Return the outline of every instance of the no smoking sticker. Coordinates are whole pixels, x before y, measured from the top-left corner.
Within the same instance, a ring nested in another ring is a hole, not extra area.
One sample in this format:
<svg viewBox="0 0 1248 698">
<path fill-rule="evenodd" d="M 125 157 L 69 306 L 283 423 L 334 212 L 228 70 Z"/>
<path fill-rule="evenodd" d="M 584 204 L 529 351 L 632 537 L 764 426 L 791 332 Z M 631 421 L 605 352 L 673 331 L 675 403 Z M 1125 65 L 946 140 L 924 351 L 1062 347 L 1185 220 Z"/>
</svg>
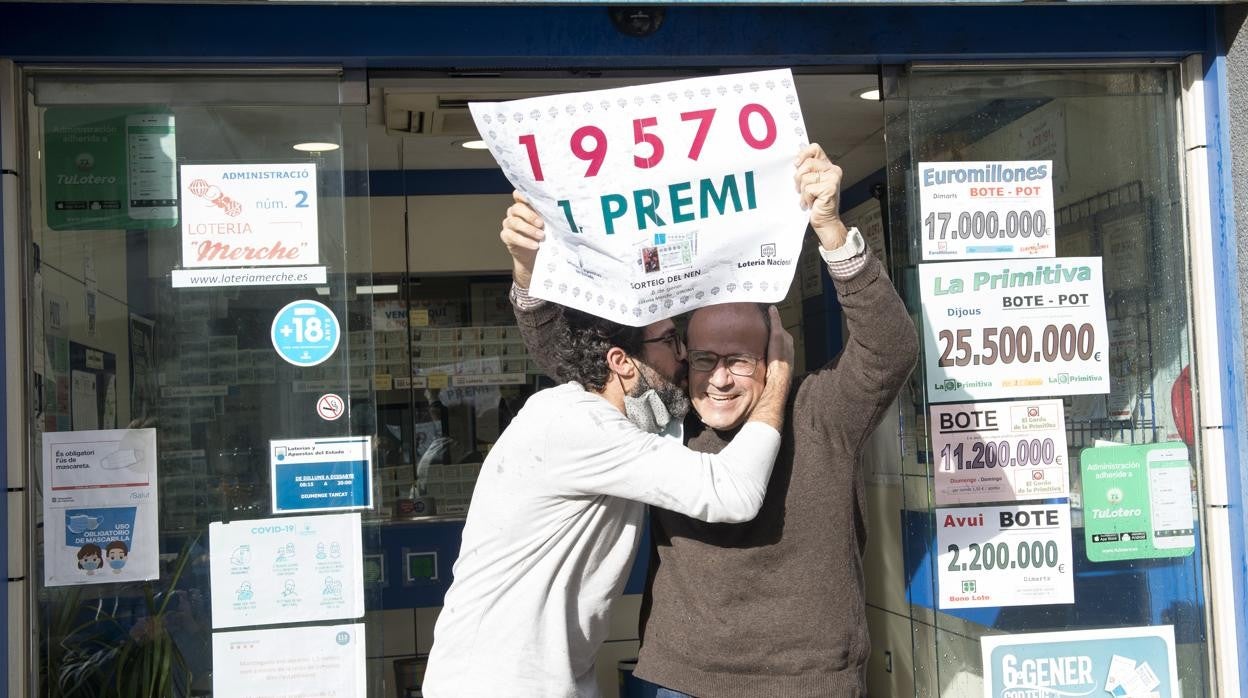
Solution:
<svg viewBox="0 0 1248 698">
<path fill-rule="evenodd" d="M 340 418 L 345 412 L 345 403 L 339 395 L 333 394 L 325 394 L 318 399 L 316 407 L 317 413 L 322 419 L 329 421 L 334 421 Z"/>
</svg>

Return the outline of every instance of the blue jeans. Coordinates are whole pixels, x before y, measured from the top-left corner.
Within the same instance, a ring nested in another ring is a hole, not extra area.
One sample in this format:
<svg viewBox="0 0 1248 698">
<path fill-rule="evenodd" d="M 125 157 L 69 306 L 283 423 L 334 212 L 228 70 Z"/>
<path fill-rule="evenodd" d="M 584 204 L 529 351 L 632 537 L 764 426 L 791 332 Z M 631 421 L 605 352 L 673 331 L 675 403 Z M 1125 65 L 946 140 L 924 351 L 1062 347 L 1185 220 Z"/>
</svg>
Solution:
<svg viewBox="0 0 1248 698">
<path fill-rule="evenodd" d="M 655 698 L 694 698 L 687 694 L 661 687 L 659 687 L 655 695 Z"/>
</svg>

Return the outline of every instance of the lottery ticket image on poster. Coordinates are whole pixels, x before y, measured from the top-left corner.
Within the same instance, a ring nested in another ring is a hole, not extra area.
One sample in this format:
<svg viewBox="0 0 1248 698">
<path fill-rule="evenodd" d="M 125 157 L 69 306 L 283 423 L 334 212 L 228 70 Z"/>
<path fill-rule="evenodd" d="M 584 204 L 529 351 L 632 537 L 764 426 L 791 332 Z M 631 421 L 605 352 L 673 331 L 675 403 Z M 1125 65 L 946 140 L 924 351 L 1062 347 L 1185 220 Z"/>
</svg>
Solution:
<svg viewBox="0 0 1248 698">
<path fill-rule="evenodd" d="M 654 240 L 641 243 L 638 259 L 643 275 L 648 276 L 661 272 L 669 274 L 684 272 L 691 268 L 695 257 L 697 233 L 687 233 L 686 234 L 655 236 Z"/>
</svg>

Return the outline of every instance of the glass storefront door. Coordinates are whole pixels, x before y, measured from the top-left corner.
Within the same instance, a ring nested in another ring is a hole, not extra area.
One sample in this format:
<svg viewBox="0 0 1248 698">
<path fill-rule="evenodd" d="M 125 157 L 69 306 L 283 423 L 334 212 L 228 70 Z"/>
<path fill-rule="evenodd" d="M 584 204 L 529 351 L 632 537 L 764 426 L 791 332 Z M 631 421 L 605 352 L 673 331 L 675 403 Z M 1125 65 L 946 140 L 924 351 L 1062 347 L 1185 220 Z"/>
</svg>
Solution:
<svg viewBox="0 0 1248 698">
<path fill-rule="evenodd" d="M 38 583 L 32 615 L 40 629 L 30 664 L 41 696 L 237 695 L 238 683 L 276 671 L 349 681 L 358 632 L 366 677 L 344 695 L 415 696 L 481 462 L 529 395 L 548 384 L 520 339 L 508 299 L 510 261 L 497 239 L 498 222 L 511 196 L 489 156 L 459 148 L 472 129 L 464 104 L 473 99 L 591 89 L 669 77 L 579 78 L 418 79 L 379 73 L 366 82 L 336 70 L 136 71 L 29 69 L 26 74 L 30 308 L 32 515 L 40 533 L 29 544 Z M 878 106 L 852 96 L 875 83 L 874 75 L 807 75 L 797 80 L 813 131 L 867 174 L 882 165 Z M 837 345 L 812 237 L 803 253 L 805 273 L 779 308 L 797 342 L 799 365 L 824 362 Z M 634 570 L 599 662 L 599 682 L 609 696 L 620 682 L 619 663 L 636 657 L 644 561 Z M 351 455 L 307 461 L 308 450 L 346 443 Z M 310 652 L 323 626 L 333 627 L 333 653 Z M 114 472 L 118 479 L 63 478 L 77 470 Z M 275 242 L 255 238 L 262 225 L 291 235 Z"/>
<path fill-rule="evenodd" d="M 887 117 L 889 217 L 893 271 L 923 337 L 924 354 L 902 406 L 903 470 L 890 501 L 904 551 L 905 586 L 892 601 L 895 616 L 908 616 L 914 692 L 930 696 L 1033 695 L 1025 690 L 1087 690 L 1100 686 L 1152 691 L 1164 681 L 1189 697 L 1210 695 L 1207 618 L 1198 498 L 1201 473 L 1191 386 L 1192 349 L 1177 64 L 1091 67 L 912 67 L 886 76 L 884 94 Z M 882 641 L 899 643 L 905 635 L 890 631 Z"/>
<path fill-rule="evenodd" d="M 253 675 L 267 641 L 298 647 L 327 625 L 345 667 L 356 632 L 365 646 L 361 695 L 405 698 L 418 684 L 478 471 L 499 433 L 544 380 L 519 338 L 508 302 L 508 259 L 494 236 L 510 195 L 488 159 L 437 166 L 429 150 L 464 137 L 444 115 L 471 99 L 513 91 L 515 84 L 379 77 L 369 84 L 339 70 L 29 71 L 25 75 L 32 512 L 37 644 L 30 663 L 42 696 L 209 695 Z M 1078 653 L 1040 653 L 1061 640 L 1120 643 L 1116 671 L 1177 682 L 1186 697 L 1208 693 L 1208 649 L 1191 376 L 1192 353 L 1175 65 L 1061 68 L 915 68 L 884 76 L 888 194 L 847 211 L 888 264 L 934 361 L 919 367 L 867 451 L 871 538 L 867 559 L 872 695 L 982 695 L 985 679 L 1021 689 L 1087 673 Z M 992 179 L 995 165 L 1043 163 L 1053 202 L 1012 209 L 931 211 L 920 163 L 972 163 Z M 809 123 L 862 130 L 839 154 L 868 173 L 878 167 L 879 115 L 824 105 L 819 98 L 869 88 L 874 76 L 803 76 L 798 80 Z M 814 261 L 781 308 L 804 365 L 824 362 L 840 340 Z M 957 255 L 924 258 L 927 237 L 984 247 L 1012 212 L 1012 231 L 1053 246 L 1021 266 L 989 250 L 970 261 L 964 302 L 949 303 Z M 601 685 L 615 683 L 617 662 L 637 654 L 635 619 L 644 575 L 636 575 L 598 667 Z M 433 94 L 445 133 L 417 134 L 412 116 Z M 1012 408 L 1037 408 L 1027 439 L 1000 426 Z M 1014 284 L 1060 263 L 1052 296 Z M 975 394 L 994 375 L 1015 389 L 1042 380 L 1025 394 Z M 1035 367 L 1078 358 L 1094 368 L 1036 373 Z M 549 92 L 601 86 L 553 80 L 527 89 Z M 975 322 L 988 297 L 1002 323 Z M 938 379 L 932 370 L 967 367 L 984 371 Z M 259 220 L 290 237 L 258 239 Z M 456 192 L 443 169 L 472 174 Z M 1004 675 L 990 649 L 1018 659 Z"/>
<path fill-rule="evenodd" d="M 225 667 L 236 674 L 221 687 L 259 678 L 284 656 L 268 637 L 230 629 L 294 622 L 285 642 L 306 644 L 309 656 L 340 657 L 365 642 L 360 616 L 376 586 L 361 583 L 359 550 L 379 535 L 354 512 L 331 520 L 301 514 L 356 511 L 372 503 L 375 415 L 371 368 L 371 262 L 365 126 L 362 84 L 337 69 L 26 71 L 25 113 L 31 387 L 32 576 L 37 590 L 32 612 L 39 639 L 31 658 L 40 696 L 127 696 L 208 695 Z M 339 653 L 316 649 L 316 628 L 307 621 L 336 621 Z M 210 565 L 210 551 L 229 565 Z"/>
</svg>

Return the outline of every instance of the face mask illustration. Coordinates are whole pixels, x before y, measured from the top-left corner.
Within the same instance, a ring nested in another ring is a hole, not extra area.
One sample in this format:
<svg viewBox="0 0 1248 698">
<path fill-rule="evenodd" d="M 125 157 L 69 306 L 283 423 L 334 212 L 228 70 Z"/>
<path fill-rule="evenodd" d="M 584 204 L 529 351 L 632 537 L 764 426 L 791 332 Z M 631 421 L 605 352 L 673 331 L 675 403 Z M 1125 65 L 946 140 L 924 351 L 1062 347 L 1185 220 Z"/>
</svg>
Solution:
<svg viewBox="0 0 1248 698">
<path fill-rule="evenodd" d="M 117 573 L 125 566 L 129 551 L 127 545 L 121 541 L 113 541 L 106 546 L 105 553 L 110 567 Z"/>
<path fill-rule="evenodd" d="M 89 575 L 94 575 L 96 570 L 100 568 L 103 558 L 103 552 L 98 545 L 88 543 L 81 547 L 77 554 L 78 567 L 84 570 Z"/>
<path fill-rule="evenodd" d="M 103 469 L 110 470 L 117 470 L 130 467 L 142 461 L 144 456 L 144 451 L 136 449 L 123 449 L 108 455 L 101 459 L 100 465 Z"/>
<path fill-rule="evenodd" d="M 90 530 L 94 530 L 98 528 L 100 522 L 99 518 L 87 515 L 72 515 L 67 518 L 67 526 L 70 532 L 76 534 L 80 534 Z"/>
</svg>

